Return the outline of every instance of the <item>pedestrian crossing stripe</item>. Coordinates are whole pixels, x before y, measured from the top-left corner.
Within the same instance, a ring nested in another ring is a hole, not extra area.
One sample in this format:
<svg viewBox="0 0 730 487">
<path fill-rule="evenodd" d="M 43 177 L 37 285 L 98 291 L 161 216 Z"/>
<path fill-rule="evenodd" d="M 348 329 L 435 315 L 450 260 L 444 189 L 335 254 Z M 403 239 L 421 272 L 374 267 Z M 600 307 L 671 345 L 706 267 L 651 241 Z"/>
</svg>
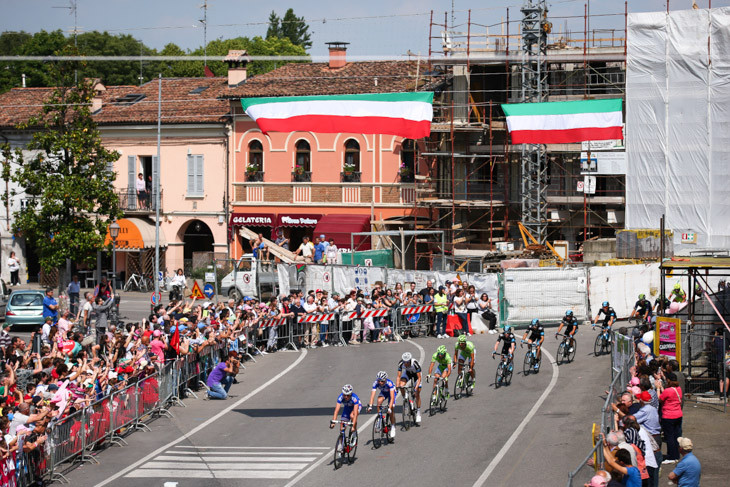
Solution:
<svg viewBox="0 0 730 487">
<path fill-rule="evenodd" d="M 289 479 L 318 460 L 331 449 L 324 447 L 278 447 L 176 446 L 159 454 L 125 476 L 129 478 L 162 478 L 169 479 L 184 478 L 209 479 Z"/>
</svg>

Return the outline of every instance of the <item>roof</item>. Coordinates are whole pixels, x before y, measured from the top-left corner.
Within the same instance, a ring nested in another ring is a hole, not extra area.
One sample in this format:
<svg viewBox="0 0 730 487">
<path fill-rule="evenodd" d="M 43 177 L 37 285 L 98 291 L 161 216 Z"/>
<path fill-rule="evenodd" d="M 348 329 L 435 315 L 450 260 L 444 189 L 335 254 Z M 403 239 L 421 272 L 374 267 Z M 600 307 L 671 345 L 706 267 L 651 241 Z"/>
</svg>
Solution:
<svg viewBox="0 0 730 487">
<path fill-rule="evenodd" d="M 351 62 L 340 68 L 330 69 L 328 63 L 290 63 L 270 72 L 250 78 L 236 87 L 221 89 L 218 95 L 223 98 L 234 98 L 323 95 L 370 93 L 385 93 L 414 91 L 417 81 L 419 91 L 432 89 L 432 85 L 440 83 L 444 78 L 423 77 L 427 64 L 407 61 L 380 61 L 376 62 Z"/>
<path fill-rule="evenodd" d="M 676 257 L 672 260 L 664 261 L 661 265 L 662 268 L 680 269 L 699 268 L 705 268 L 730 269 L 730 257 L 690 257 L 686 258 Z"/>
</svg>

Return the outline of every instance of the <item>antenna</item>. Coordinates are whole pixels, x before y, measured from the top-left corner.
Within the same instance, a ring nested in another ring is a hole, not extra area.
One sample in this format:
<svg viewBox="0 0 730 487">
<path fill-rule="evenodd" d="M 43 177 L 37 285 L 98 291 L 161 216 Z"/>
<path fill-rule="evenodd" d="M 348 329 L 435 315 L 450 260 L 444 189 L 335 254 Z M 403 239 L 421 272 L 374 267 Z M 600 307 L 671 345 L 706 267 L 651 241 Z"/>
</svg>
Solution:
<svg viewBox="0 0 730 487">
<path fill-rule="evenodd" d="M 77 35 L 78 31 L 77 14 L 78 9 L 77 6 L 77 0 L 69 0 L 69 6 L 55 6 L 51 8 L 64 9 L 68 9 L 70 14 L 74 15 L 74 27 L 73 31 L 74 45 L 77 49 Z M 74 70 L 74 82 L 78 84 L 78 74 L 77 70 Z"/>
<path fill-rule="evenodd" d="M 204 18 L 198 21 L 203 24 L 204 28 L 204 67 L 207 67 L 207 18 L 208 0 L 204 0 L 203 5 L 199 8 L 203 8 Z"/>
</svg>

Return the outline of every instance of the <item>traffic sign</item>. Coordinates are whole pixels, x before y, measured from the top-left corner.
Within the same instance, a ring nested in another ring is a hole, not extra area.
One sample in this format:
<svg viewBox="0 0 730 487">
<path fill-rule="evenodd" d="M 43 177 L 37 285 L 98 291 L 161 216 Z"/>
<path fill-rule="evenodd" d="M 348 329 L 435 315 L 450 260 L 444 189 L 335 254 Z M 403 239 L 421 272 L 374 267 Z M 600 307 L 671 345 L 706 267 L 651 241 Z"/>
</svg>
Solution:
<svg viewBox="0 0 730 487">
<path fill-rule="evenodd" d="M 326 271 L 323 274 L 322 279 L 323 277 L 323 282 L 328 283 L 330 282 L 331 278 L 330 272 Z"/>
<path fill-rule="evenodd" d="M 251 280 L 251 278 L 250 274 L 246 273 L 244 274 L 243 275 L 243 281 L 247 284 L 249 284 Z"/>
<path fill-rule="evenodd" d="M 213 286 L 214 285 L 208 284 L 206 284 L 203 289 L 203 291 L 205 295 L 209 299 L 213 297 L 215 293 Z"/>
<path fill-rule="evenodd" d="M 204 278 L 204 279 L 206 283 L 211 282 L 215 282 L 216 278 L 216 274 L 213 272 L 206 272 Z"/>
<path fill-rule="evenodd" d="M 158 274 L 158 281 L 162 282 L 164 279 L 164 275 L 162 271 L 159 271 Z"/>
<path fill-rule="evenodd" d="M 150 301 L 152 305 L 157 305 L 161 300 L 161 293 L 159 292 L 155 293 L 154 290 L 151 295 Z"/>
<path fill-rule="evenodd" d="M 204 295 L 197 281 L 194 281 L 194 284 L 191 292 L 191 296 L 192 298 L 203 299 Z"/>
</svg>

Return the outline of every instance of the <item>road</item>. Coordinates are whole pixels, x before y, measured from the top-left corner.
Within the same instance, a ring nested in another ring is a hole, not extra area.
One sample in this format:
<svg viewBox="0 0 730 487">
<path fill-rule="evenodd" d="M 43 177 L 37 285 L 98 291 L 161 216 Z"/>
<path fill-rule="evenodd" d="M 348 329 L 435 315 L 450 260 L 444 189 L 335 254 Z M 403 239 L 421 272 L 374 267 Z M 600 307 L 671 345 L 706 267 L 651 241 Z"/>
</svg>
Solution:
<svg viewBox="0 0 730 487">
<path fill-rule="evenodd" d="M 400 355 L 407 350 L 426 364 L 438 344 L 448 344 L 450 352 L 455 341 L 421 338 L 411 341 L 271 354 L 247 365 L 230 392 L 234 396 L 225 401 L 185 400 L 187 408 L 173 407 L 174 419 L 161 418 L 151 423 L 152 432 L 137 432 L 128 437 L 129 446 L 110 448 L 97 454 L 98 465 L 88 464 L 72 470 L 67 476 L 75 486 L 153 486 L 168 487 L 207 486 L 319 486 L 345 482 L 350 485 L 369 485 L 379 480 L 398 485 L 458 485 L 519 486 L 524 485 L 565 486 L 567 475 L 589 451 L 591 422 L 599 419 L 603 391 L 610 380 L 609 357 L 594 357 L 591 350 L 595 334 L 586 327 L 579 336 L 575 362 L 558 366 L 544 359 L 541 373 L 524 377 L 520 369 L 525 350 L 517 348 L 515 376 L 510 386 L 495 389 L 493 383 L 497 362 L 489 357 L 496 338 L 492 334 L 472 337 L 478 350 L 476 395 L 449 402 L 447 411 L 430 417 L 425 413 L 421 427 L 398 431 L 394 443 L 374 450 L 371 443 L 372 413 L 360 416 L 360 440 L 356 461 L 334 472 L 331 454 L 337 434 L 328 428 L 336 397 L 344 383 L 352 383 L 356 392 L 366 403 L 377 371 L 383 368 L 393 375 Z M 548 333 L 546 350 L 554 355 L 558 342 Z"/>
</svg>

